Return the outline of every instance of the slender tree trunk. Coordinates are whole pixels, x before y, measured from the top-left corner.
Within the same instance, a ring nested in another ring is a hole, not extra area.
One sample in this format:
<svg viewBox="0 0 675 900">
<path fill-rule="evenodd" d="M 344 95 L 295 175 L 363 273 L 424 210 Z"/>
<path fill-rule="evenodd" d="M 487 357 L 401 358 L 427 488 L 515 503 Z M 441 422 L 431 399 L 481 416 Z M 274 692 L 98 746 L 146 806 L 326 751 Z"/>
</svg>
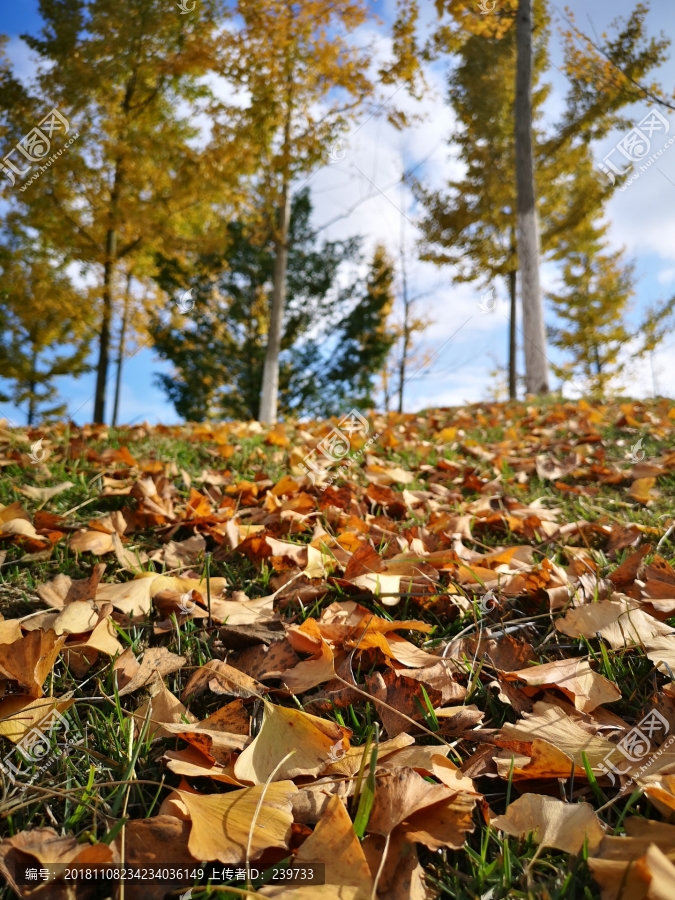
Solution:
<svg viewBox="0 0 675 900">
<path fill-rule="evenodd" d="M 106 256 L 104 267 L 103 298 L 103 312 L 99 344 L 99 357 L 97 367 L 97 374 L 94 409 L 94 424 L 103 424 L 105 417 L 105 397 L 109 358 L 113 301 L 112 295 L 116 253 L 116 233 L 114 228 L 110 228 L 107 233 Z"/>
<path fill-rule="evenodd" d="M 509 328 L 509 400 L 517 400 L 517 351 L 516 328 L 517 305 L 516 284 L 517 273 L 515 269 L 509 272 L 510 313 Z"/>
<path fill-rule="evenodd" d="M 36 375 L 38 351 L 33 351 L 31 359 L 31 379 L 29 383 L 29 400 L 28 407 L 27 424 L 29 427 L 33 425 L 35 420 L 36 406 L 36 399 L 35 392 L 37 381 Z"/>
<path fill-rule="evenodd" d="M 127 278 L 127 285 L 125 295 L 122 320 L 120 330 L 116 370 L 116 379 L 112 421 L 113 428 L 117 425 L 121 387 L 121 378 L 124 358 L 125 344 L 125 336 L 127 324 L 130 294 L 130 290 L 133 276 L 129 271 Z"/>
<path fill-rule="evenodd" d="M 545 332 L 539 273 L 539 235 L 536 209 L 532 133 L 532 0 L 519 0 L 516 22 L 517 62 L 516 70 L 515 135 L 517 191 L 518 247 L 523 317 L 524 348 L 526 375 L 526 392 L 536 394 L 546 394 L 548 390 L 548 380 Z"/>
<path fill-rule="evenodd" d="M 400 248 L 402 291 L 404 313 L 403 330 L 402 350 L 399 371 L 398 410 L 399 415 L 403 412 L 403 407 L 405 376 L 409 352 L 411 331 L 410 324 L 410 302 L 408 296 L 407 275 L 405 251 L 404 217 L 401 212 L 400 221 Z M 404 182 L 404 173 L 401 180 L 401 209 L 404 205 L 404 194 L 403 190 Z M 405 174 L 405 168 L 402 159 L 402 169 Z"/>
<path fill-rule="evenodd" d="M 288 183 L 284 183 L 281 206 L 278 213 L 278 229 L 275 243 L 275 259 L 272 304 L 264 368 L 259 417 L 261 423 L 271 425 L 277 421 L 278 407 L 279 362 L 286 291 L 286 277 L 288 254 L 288 237 L 290 217 L 290 192 Z"/>
</svg>

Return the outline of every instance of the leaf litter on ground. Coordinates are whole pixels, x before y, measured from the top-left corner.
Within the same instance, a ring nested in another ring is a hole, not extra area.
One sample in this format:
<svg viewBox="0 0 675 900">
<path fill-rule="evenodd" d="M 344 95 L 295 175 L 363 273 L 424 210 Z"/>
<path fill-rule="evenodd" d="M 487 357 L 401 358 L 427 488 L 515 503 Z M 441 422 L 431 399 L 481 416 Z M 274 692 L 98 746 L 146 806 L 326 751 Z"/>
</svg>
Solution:
<svg viewBox="0 0 675 900">
<path fill-rule="evenodd" d="M 24 864 L 253 865 L 264 875 L 248 883 L 232 875 L 230 896 L 251 892 L 290 900 L 549 897 L 658 898 L 675 895 L 675 674 L 675 581 L 672 504 L 675 484 L 675 408 L 669 401 L 598 403 L 549 400 L 535 403 L 487 404 L 413 414 L 367 414 L 367 429 L 349 434 L 349 456 L 307 467 L 307 454 L 327 448 L 339 420 L 280 424 L 269 430 L 242 422 L 108 429 L 102 426 L 0 429 L 0 602 L 0 721 L 3 836 L 0 860 L 6 896 L 93 898 L 91 884 L 18 884 L 15 865 Z M 325 885 L 266 884 L 273 866 L 300 871 L 310 865 L 325 867 Z M 189 880 L 168 885 L 110 885 L 110 896 L 165 898 L 190 888 Z M 24 447 L 42 438 L 50 444 L 48 461 L 33 468 Z M 223 882 L 194 888 L 194 896 L 228 896 Z M 628 450 L 641 437 L 647 457 L 636 465 Z"/>
</svg>

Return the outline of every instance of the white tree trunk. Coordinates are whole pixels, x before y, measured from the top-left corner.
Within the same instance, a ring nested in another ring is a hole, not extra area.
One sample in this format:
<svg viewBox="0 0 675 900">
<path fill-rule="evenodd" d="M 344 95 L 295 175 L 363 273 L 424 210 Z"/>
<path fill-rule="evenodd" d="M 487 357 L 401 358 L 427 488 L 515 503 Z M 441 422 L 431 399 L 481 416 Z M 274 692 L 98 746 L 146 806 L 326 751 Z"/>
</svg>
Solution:
<svg viewBox="0 0 675 900">
<path fill-rule="evenodd" d="M 278 407 L 279 357 L 281 344 L 282 330 L 286 291 L 286 279 L 288 252 L 288 236 L 290 216 L 290 192 L 286 184 L 282 193 L 282 200 L 279 216 L 277 238 L 275 242 L 275 259 L 272 303 L 261 394 L 259 420 L 263 424 L 270 425 L 276 423 Z"/>
<path fill-rule="evenodd" d="M 548 393 L 548 372 L 545 331 L 539 272 L 539 238 L 535 196 L 534 170 L 532 137 L 532 0 L 519 0 L 516 23 L 517 58 L 515 112 L 515 138 L 517 193 L 518 245 L 519 268 L 521 275 L 521 289 L 526 377 L 526 392 L 536 394 Z"/>
</svg>

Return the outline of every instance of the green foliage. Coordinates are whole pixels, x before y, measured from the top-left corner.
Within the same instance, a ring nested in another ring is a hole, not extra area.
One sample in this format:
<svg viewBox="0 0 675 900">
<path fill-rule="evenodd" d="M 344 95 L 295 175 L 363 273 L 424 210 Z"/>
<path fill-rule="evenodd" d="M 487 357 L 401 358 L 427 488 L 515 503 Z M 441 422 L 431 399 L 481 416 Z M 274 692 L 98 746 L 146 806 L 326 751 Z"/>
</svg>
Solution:
<svg viewBox="0 0 675 900">
<path fill-rule="evenodd" d="M 78 376 L 90 370 L 86 362 L 92 337 L 91 320 L 83 297 L 75 291 L 64 271 L 64 267 L 28 245 L 19 243 L 10 248 L 7 244 L 0 249 L 0 274 L 3 282 L 0 291 L 0 322 L 3 331 L 0 340 L 0 371 L 9 384 L 9 399 L 17 406 L 27 405 L 27 424 L 33 424 L 39 419 L 63 416 L 67 410 L 65 404 L 46 405 L 56 401 L 57 395 L 54 379 L 62 375 Z"/>
<path fill-rule="evenodd" d="M 345 265 L 359 258 L 359 238 L 319 244 L 310 224 L 311 206 L 308 190 L 294 198 L 289 235 L 288 290 L 280 369 L 280 408 L 283 415 L 330 414 L 345 401 L 362 406 L 372 405 L 373 381 L 393 342 L 385 323 L 393 302 L 391 291 L 393 271 L 382 248 L 378 248 L 362 297 L 356 278 L 341 286 L 339 276 Z M 156 314 L 150 327 L 159 355 L 175 364 L 176 374 L 158 376 L 158 381 L 181 416 L 197 421 L 207 418 L 257 418 L 266 342 L 274 265 L 273 239 L 261 240 L 242 222 L 228 225 L 229 242 L 225 253 L 217 258 L 211 255 L 199 259 L 189 274 L 176 259 L 161 259 L 159 282 L 164 291 L 175 293 L 189 279 L 193 284 L 194 308 L 185 315 Z"/>
</svg>

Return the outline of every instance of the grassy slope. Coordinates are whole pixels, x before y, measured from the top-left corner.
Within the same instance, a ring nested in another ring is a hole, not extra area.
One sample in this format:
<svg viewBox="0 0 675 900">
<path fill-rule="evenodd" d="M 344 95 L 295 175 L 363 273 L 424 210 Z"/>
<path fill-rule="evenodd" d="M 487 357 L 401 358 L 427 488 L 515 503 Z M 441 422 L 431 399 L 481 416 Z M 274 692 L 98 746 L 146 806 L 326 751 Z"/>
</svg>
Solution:
<svg viewBox="0 0 675 900">
<path fill-rule="evenodd" d="M 491 480 L 495 475 L 491 462 L 469 457 L 466 447 L 498 448 L 524 459 L 552 449 L 560 457 L 597 431 L 603 439 L 590 448 L 603 448 L 605 461 L 618 460 L 626 469 L 625 450 L 641 436 L 647 460 L 672 449 L 675 422 L 669 402 L 593 408 L 549 402 L 532 406 L 487 404 L 462 410 L 436 410 L 420 416 L 389 416 L 374 450 L 379 463 L 415 471 L 416 479 L 407 489 L 427 489 L 430 472 L 418 469 L 421 464 L 434 467 L 440 457 L 475 467 L 475 474 Z M 76 485 L 47 503 L 47 510 L 60 514 L 87 503 L 67 520 L 75 525 L 131 504 L 131 497 L 100 497 L 101 464 L 86 461 L 86 452 L 126 446 L 137 460 L 152 459 L 175 465 L 175 483 L 184 498 L 189 493 L 178 471 L 197 477 L 205 468 L 228 473 L 228 481 L 252 480 L 265 474 L 275 483 L 303 454 L 307 443 L 291 426 L 285 430 L 289 442 L 265 443 L 265 435 L 230 435 L 236 453 L 225 461 L 208 429 L 186 429 L 95 432 L 84 440 L 80 457 L 64 459 L 61 451 L 69 434 L 65 429 L 28 433 L 29 441 L 49 435 L 56 460 L 38 468 L 27 463 L 27 445 L 14 435 L 7 451 L 21 450 L 22 459 L 0 470 L 0 503 L 7 505 L 21 499 L 31 513 L 39 504 L 16 493 L 20 484 L 51 485 L 70 479 Z M 0 800 L 0 832 L 3 836 L 42 826 L 55 826 L 83 839 L 103 839 L 106 829 L 95 809 L 102 800 L 118 816 L 126 794 L 124 782 L 130 772 L 130 732 L 120 706 L 108 700 L 114 693 L 109 660 L 102 656 L 84 679 L 75 679 L 64 666 L 57 666 L 47 691 L 58 696 L 75 689 L 78 702 L 72 709 L 72 736 L 85 742 L 81 752 L 61 756 L 51 767 L 49 777 L 18 799 L 11 791 Z M 419 851 L 430 881 L 448 897 L 474 899 L 494 888 L 493 897 L 580 898 L 600 896 L 584 860 L 546 849 L 530 868 L 537 847 L 531 839 L 500 838 L 476 812 L 476 827 L 462 851 Z M 510 601 L 491 614 L 492 624 L 535 620 L 521 635 L 540 650 L 540 662 L 590 654 L 596 669 L 621 687 L 623 698 L 611 709 L 632 724 L 665 679 L 640 650 L 613 651 L 595 641 L 572 641 L 556 633 L 542 592 Z M 561 511 L 560 522 L 583 519 L 653 526 L 661 536 L 673 508 L 675 474 L 658 478 L 660 497 L 645 507 L 626 494 L 630 482 L 602 486 L 593 498 L 561 490 L 531 474 L 524 480 L 504 466 L 500 490 L 524 503 L 539 497 L 550 497 Z M 78 557 L 60 540 L 47 561 L 19 562 L 26 551 L 15 544 L 2 544 L 9 552 L 0 573 L 0 608 L 5 618 L 17 617 L 43 607 L 34 589 L 60 572 L 85 579 L 99 560 L 86 552 Z M 176 785 L 179 779 L 158 764 L 166 742 L 136 746 L 135 776 L 140 783 L 129 792 L 127 814 L 136 819 L 154 814 L 163 796 L 158 784 Z M 146 645 L 159 643 L 188 657 L 188 666 L 201 665 L 219 651 L 216 639 L 189 621 L 178 633 L 155 639 L 150 622 L 120 630 L 120 640 L 138 654 Z M 374 598 L 360 601 L 380 614 L 420 618 L 436 626 L 428 650 L 462 631 L 478 629 L 477 607 L 464 616 L 449 616 L 438 603 L 415 604 L 414 597 L 382 610 Z M 488 666 L 466 674 L 470 690 L 465 702 L 475 704 L 487 714 L 481 726 L 493 729 L 518 717 L 489 687 L 494 675 Z M 214 563 L 211 575 L 226 575 L 232 588 L 253 597 L 270 594 L 271 569 L 235 555 L 228 563 Z M 494 814 L 502 813 L 519 792 L 504 780 L 484 778 L 477 782 Z M 365 702 L 345 712 L 346 725 L 354 729 L 352 744 L 358 746 L 377 711 Z M 487 529 L 478 538 L 487 547 L 542 543 L 536 539 Z M 300 621 L 339 598 L 333 590 L 309 608 L 291 600 L 283 615 Z M 614 561 L 607 558 L 599 537 L 590 544 L 602 576 L 611 572 L 632 550 L 622 550 Z M 628 800 L 622 800 L 600 813 L 610 830 L 620 830 Z M 191 704 L 191 710 L 202 719 L 223 704 L 208 693 Z M 134 534 L 132 543 L 149 552 L 162 545 L 155 533 Z M 549 559 L 565 566 L 570 560 L 555 540 L 540 549 Z M 601 806 L 591 784 L 575 784 L 574 797 Z M 633 802 L 631 814 L 660 818 L 643 796 Z M 189 677 L 181 671 L 166 678 L 168 688 L 178 695 Z M 426 520 L 420 511 L 396 522 L 399 532 Z M 454 440 L 446 440 L 438 453 L 438 435 L 445 426 L 461 429 Z M 454 750 L 465 761 L 477 746 L 460 739 Z M 465 503 L 480 496 L 472 487 L 460 487 Z M 675 542 L 664 543 L 661 553 L 671 561 Z M 352 480 L 366 487 L 362 471 L 352 469 Z M 121 700 L 122 707 L 134 708 L 140 697 Z M 115 580 L 116 565 L 109 565 L 104 580 Z M 426 636 L 410 632 L 407 639 L 421 644 Z M 184 527 L 173 538 L 187 538 L 192 531 Z M 310 532 L 290 538 L 300 542 L 311 540 Z M 571 478 L 562 479 L 570 485 L 589 483 Z M 418 743 L 434 742 L 421 734 Z M 2 898 L 14 895 L 5 887 Z"/>
</svg>

